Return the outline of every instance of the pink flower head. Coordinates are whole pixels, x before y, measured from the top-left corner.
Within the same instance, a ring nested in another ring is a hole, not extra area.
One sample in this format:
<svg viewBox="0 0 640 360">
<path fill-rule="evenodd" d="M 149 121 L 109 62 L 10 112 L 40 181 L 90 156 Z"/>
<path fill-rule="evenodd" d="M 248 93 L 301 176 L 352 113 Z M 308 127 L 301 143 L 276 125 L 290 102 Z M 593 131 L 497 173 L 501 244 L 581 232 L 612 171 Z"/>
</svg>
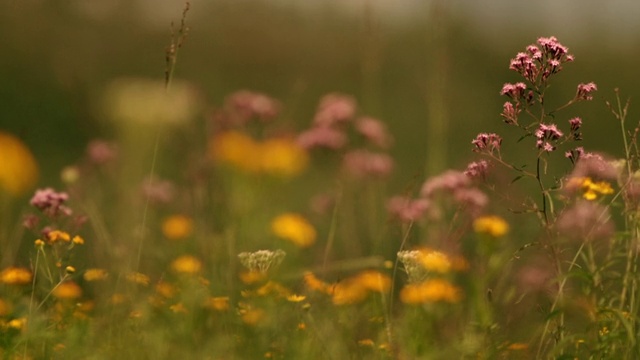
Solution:
<svg viewBox="0 0 640 360">
<path fill-rule="evenodd" d="M 347 122 L 353 118 L 356 112 L 357 105 L 355 99 L 350 96 L 338 93 L 332 93 L 326 95 L 321 99 L 314 118 L 314 124 L 317 126 L 328 127 Z"/>
<path fill-rule="evenodd" d="M 538 38 L 538 43 L 542 48 L 543 52 L 550 54 L 554 58 L 560 58 L 568 53 L 568 48 L 559 43 L 556 37 L 552 36 L 547 38 L 543 37 Z"/>
<path fill-rule="evenodd" d="M 107 163 L 113 160 L 117 157 L 117 149 L 115 145 L 106 141 L 100 140 L 92 140 L 87 146 L 86 152 L 88 157 L 89 161 L 97 165 L 102 165 Z"/>
<path fill-rule="evenodd" d="M 580 117 L 576 117 L 569 120 L 570 128 L 570 132 L 573 139 L 577 141 L 582 139 L 582 135 L 580 131 L 580 129 L 582 125 L 582 120 Z"/>
<path fill-rule="evenodd" d="M 582 83 L 577 86 L 577 89 L 575 97 L 576 100 L 586 100 L 588 101 L 593 99 L 592 92 L 596 91 L 597 87 L 595 83 L 591 82 L 590 83 L 584 84 Z"/>
<path fill-rule="evenodd" d="M 573 170 L 570 176 L 573 177 L 589 177 L 593 179 L 612 180 L 617 179 L 618 173 L 615 167 L 602 155 L 594 153 L 583 152 L 577 161 Z"/>
<path fill-rule="evenodd" d="M 369 141 L 375 145 L 383 149 L 387 149 L 391 146 L 392 140 L 384 124 L 380 121 L 376 119 L 369 117 L 360 117 L 355 123 L 355 127 L 357 131 L 361 134 Z"/>
<path fill-rule="evenodd" d="M 429 178 L 423 185 L 420 192 L 421 197 L 429 198 L 442 191 L 453 193 L 462 188 L 467 188 L 471 183 L 471 178 L 462 172 L 454 170 L 449 170 L 439 175 Z"/>
<path fill-rule="evenodd" d="M 560 233 L 574 240 L 581 241 L 596 239 L 607 239 L 611 237 L 615 230 L 614 224 L 610 219 L 609 208 L 602 205 L 596 202 L 583 200 L 579 200 L 570 208 L 562 212 L 559 217 L 556 225 Z"/>
<path fill-rule="evenodd" d="M 536 143 L 537 148 L 542 149 L 547 152 L 555 151 L 555 147 L 547 141 L 555 141 L 561 138 L 564 134 L 559 130 L 555 124 L 548 125 L 544 124 L 541 124 L 535 134 L 537 140 Z"/>
<path fill-rule="evenodd" d="M 402 196 L 393 196 L 387 203 L 387 210 L 391 216 L 398 219 L 403 222 L 411 222 L 420 219 L 428 209 L 430 205 L 429 201 L 425 199 L 413 199 Z"/>
<path fill-rule="evenodd" d="M 518 104 L 514 107 L 512 103 L 510 102 L 505 102 L 503 106 L 503 110 L 501 114 L 502 118 L 503 116 L 503 121 L 508 124 L 517 124 L 518 122 L 518 116 L 521 111 Z"/>
<path fill-rule="evenodd" d="M 498 135 L 494 133 L 480 133 L 471 143 L 477 147 L 473 150 L 477 152 L 482 152 L 487 151 L 485 152 L 491 153 L 495 150 L 499 151 L 501 146 L 502 138 Z"/>
<path fill-rule="evenodd" d="M 501 91 L 501 95 L 506 95 L 513 99 L 517 100 L 523 97 L 527 88 L 525 83 L 520 82 L 515 84 L 505 83 Z"/>
<path fill-rule="evenodd" d="M 299 134 L 296 141 L 303 149 L 324 148 L 335 150 L 339 149 L 345 146 L 347 142 L 347 136 L 340 130 L 328 127 L 314 127 Z"/>
<path fill-rule="evenodd" d="M 577 163 L 577 162 L 584 154 L 585 153 L 583 147 L 578 147 L 574 149 L 566 152 L 565 153 L 565 157 L 569 159 L 573 164 Z"/>
<path fill-rule="evenodd" d="M 484 160 L 481 160 L 477 162 L 472 162 L 468 164 L 467 168 L 464 172 L 464 174 L 471 178 L 478 178 L 483 179 L 487 176 L 489 166 L 488 162 Z"/>
<path fill-rule="evenodd" d="M 530 57 L 535 60 L 540 60 L 542 57 L 542 53 L 538 47 L 536 45 L 532 44 L 532 45 L 527 46 L 527 53 L 529 53 Z"/>
<path fill-rule="evenodd" d="M 388 176 L 392 172 L 394 165 L 393 159 L 388 154 L 373 153 L 366 150 L 355 150 L 347 153 L 343 160 L 343 167 L 346 172 L 357 178 L 365 178 L 369 177 L 380 178 Z"/>
<path fill-rule="evenodd" d="M 30 201 L 31 205 L 37 208 L 50 217 L 55 217 L 61 214 L 67 216 L 72 215 L 72 210 L 63 204 L 68 200 L 68 194 L 64 192 L 57 192 L 50 188 L 38 189 Z"/>
<path fill-rule="evenodd" d="M 143 182 L 141 190 L 142 194 L 145 198 L 148 198 L 151 203 L 158 204 L 165 204 L 169 203 L 174 199 L 175 195 L 175 189 L 174 185 L 170 181 L 154 178 L 150 178 Z"/>
<path fill-rule="evenodd" d="M 252 118 L 256 118 L 262 121 L 268 121 L 272 120 L 278 116 L 280 111 L 280 104 L 279 102 L 264 94 L 246 90 L 242 90 L 231 94 L 230 96 L 225 99 L 225 107 L 232 117 L 236 118 L 236 123 L 244 124 Z"/>
<path fill-rule="evenodd" d="M 454 194 L 454 199 L 458 204 L 462 206 L 473 216 L 478 216 L 487 205 L 489 201 L 489 197 L 477 188 L 465 188 L 457 190 Z"/>
</svg>

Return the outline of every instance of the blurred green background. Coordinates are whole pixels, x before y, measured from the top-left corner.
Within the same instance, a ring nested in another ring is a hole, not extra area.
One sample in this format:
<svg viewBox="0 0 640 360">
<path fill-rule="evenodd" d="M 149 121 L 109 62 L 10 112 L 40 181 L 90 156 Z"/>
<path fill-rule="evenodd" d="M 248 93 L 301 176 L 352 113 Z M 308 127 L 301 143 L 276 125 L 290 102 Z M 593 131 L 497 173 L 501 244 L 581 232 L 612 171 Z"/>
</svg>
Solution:
<svg viewBox="0 0 640 360">
<path fill-rule="evenodd" d="M 638 98 L 640 41 L 640 5 L 632 1 L 553 1 L 517 2 L 506 0 L 466 1 L 296 0 L 193 0 L 186 20 L 191 30 L 178 58 L 176 77 L 197 84 L 208 107 L 220 105 L 225 95 L 242 88 L 264 92 L 284 102 L 286 109 L 285 116 L 301 130 L 310 124 L 318 99 L 327 92 L 338 91 L 352 94 L 359 100 L 362 112 L 383 119 L 397 140 L 393 151 L 399 169 L 393 180 L 398 186 L 449 167 L 463 167 L 472 157 L 470 141 L 481 131 L 509 133 L 499 116 L 505 99 L 498 95 L 503 83 L 521 81 L 508 67 L 510 58 L 541 36 L 556 36 L 577 58 L 554 79 L 550 102 L 559 104 L 573 97 L 577 83 L 595 81 L 599 89 L 593 102 L 581 104 L 559 114 L 559 123 L 577 115 L 584 118 L 584 147 L 622 155 L 618 126 L 604 104 L 604 99 L 613 100 L 613 89 L 619 86 L 624 97 Z M 114 131 L 97 104 L 110 81 L 122 77 L 164 78 L 165 50 L 170 41 L 170 22 L 179 24 L 184 2 L 175 0 L 70 0 L 66 1 L 6 0 L 0 2 L 0 128 L 18 134 L 33 150 L 42 167 L 41 185 L 57 185 L 60 168 L 79 159 L 90 138 L 111 138 Z M 530 151 L 532 146 L 516 146 L 515 139 L 505 139 L 505 151 Z M 629 122 L 635 127 L 639 110 L 632 104 Z"/>
</svg>

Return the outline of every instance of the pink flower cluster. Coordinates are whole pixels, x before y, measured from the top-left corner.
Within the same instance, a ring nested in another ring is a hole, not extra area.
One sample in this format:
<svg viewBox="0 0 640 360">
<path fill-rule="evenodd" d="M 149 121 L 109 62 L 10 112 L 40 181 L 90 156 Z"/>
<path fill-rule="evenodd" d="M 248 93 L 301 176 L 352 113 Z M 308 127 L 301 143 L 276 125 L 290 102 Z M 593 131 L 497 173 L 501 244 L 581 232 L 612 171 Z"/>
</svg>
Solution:
<svg viewBox="0 0 640 360">
<path fill-rule="evenodd" d="M 533 84 L 537 84 L 540 82 L 546 82 L 550 76 L 562 70 L 562 64 L 574 60 L 573 55 L 568 54 L 568 48 L 559 43 L 555 37 L 552 36 L 547 38 L 542 37 L 537 40 L 539 47 L 534 44 L 528 46 L 525 52 L 518 53 L 515 58 L 511 60 L 509 68 L 519 73 L 526 79 Z"/>
<path fill-rule="evenodd" d="M 345 132 L 345 125 L 351 121 L 356 114 L 357 104 L 354 98 L 348 95 L 337 93 L 331 93 L 323 97 L 320 101 L 313 120 L 313 126 L 309 129 L 299 134 L 297 141 L 300 146 L 306 149 L 321 148 L 336 150 L 343 148 L 348 143 L 348 138 Z"/>
<path fill-rule="evenodd" d="M 454 170 L 449 170 L 439 175 L 430 178 L 425 181 L 421 188 L 419 197 L 415 200 L 405 196 L 396 196 L 391 198 L 387 204 L 387 209 L 391 216 L 398 219 L 403 222 L 409 222 L 419 220 L 428 213 L 430 218 L 436 218 L 441 214 L 437 205 L 439 197 L 443 195 L 448 199 L 452 199 L 453 203 L 460 207 L 473 217 L 478 216 L 486 206 L 489 200 L 487 195 L 474 186 L 473 178 L 482 172 L 486 172 L 488 165 L 485 161 L 482 162 L 470 164 L 469 168 L 475 168 L 477 174 L 468 174 L 468 171 L 463 172 Z"/>
<path fill-rule="evenodd" d="M 212 121 L 217 127 L 228 128 L 243 126 L 253 120 L 257 120 L 263 122 L 268 122 L 273 120 L 278 117 L 280 113 L 281 105 L 278 101 L 262 93 L 245 90 L 240 90 L 229 95 L 225 100 L 222 108 L 215 111 L 212 117 Z"/>
<path fill-rule="evenodd" d="M 59 215 L 63 215 L 68 216 L 72 214 L 72 210 L 63 204 L 68 200 L 68 194 L 64 192 L 57 192 L 51 188 L 38 189 L 30 201 L 30 204 L 40 210 L 46 215 L 50 217 L 55 217 Z"/>
<path fill-rule="evenodd" d="M 368 177 L 383 178 L 387 176 L 392 172 L 394 165 L 393 159 L 389 155 L 381 153 L 375 153 L 362 149 L 358 149 L 349 152 L 344 156 L 343 163 L 343 167 L 346 172 L 354 177 L 363 179 Z"/>
<path fill-rule="evenodd" d="M 553 151 L 557 148 L 548 141 L 556 141 L 561 138 L 564 134 L 559 130 L 555 124 L 548 125 L 544 124 L 540 124 L 538 129 L 535 133 L 536 139 L 536 146 L 538 149 L 542 149 L 547 152 Z"/>
<path fill-rule="evenodd" d="M 591 82 L 586 84 L 582 83 L 577 86 L 577 89 L 575 97 L 576 100 L 585 100 L 589 101 L 593 99 L 592 92 L 596 91 L 597 87 L 595 83 Z"/>
<path fill-rule="evenodd" d="M 479 133 L 472 143 L 475 147 L 474 152 L 486 152 L 491 154 L 495 151 L 500 151 L 501 144 L 503 139 L 498 135 L 494 133 Z"/>
</svg>

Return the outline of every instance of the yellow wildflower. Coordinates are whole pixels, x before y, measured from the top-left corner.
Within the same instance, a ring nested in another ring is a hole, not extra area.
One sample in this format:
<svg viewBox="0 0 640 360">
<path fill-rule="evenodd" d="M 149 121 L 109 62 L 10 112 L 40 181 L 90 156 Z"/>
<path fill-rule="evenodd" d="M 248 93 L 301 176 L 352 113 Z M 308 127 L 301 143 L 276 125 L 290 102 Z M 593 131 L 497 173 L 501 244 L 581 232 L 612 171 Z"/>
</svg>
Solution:
<svg viewBox="0 0 640 360">
<path fill-rule="evenodd" d="M 475 219 L 473 223 L 473 227 L 475 232 L 481 234 L 487 234 L 495 238 L 503 237 L 509 230 L 509 225 L 505 220 L 500 217 L 496 216 L 483 216 Z"/>
<path fill-rule="evenodd" d="M 65 268 L 65 272 L 69 274 L 72 274 L 76 272 L 76 271 L 75 267 L 71 266 L 68 266 Z"/>
<path fill-rule="evenodd" d="M 237 131 L 228 131 L 217 135 L 210 140 L 209 147 L 209 153 L 212 159 L 218 161 L 232 165 L 242 170 L 249 172 L 257 172 L 260 168 L 260 147 L 258 143 L 247 134 Z"/>
<path fill-rule="evenodd" d="M 8 327 L 14 329 L 18 330 L 22 330 L 26 325 L 27 321 L 27 319 L 23 317 L 19 318 L 18 318 L 10 320 L 7 324 Z"/>
<path fill-rule="evenodd" d="M 420 260 L 424 268 L 429 271 L 441 273 L 446 273 L 450 271 L 452 264 L 448 256 L 442 252 L 429 250 L 423 250 L 419 252 L 421 253 Z"/>
<path fill-rule="evenodd" d="M 300 302 L 305 300 L 306 298 L 306 296 L 294 294 L 287 296 L 287 300 L 291 302 Z"/>
<path fill-rule="evenodd" d="M 391 280 L 388 276 L 381 273 L 377 271 L 371 270 L 361 272 L 361 273 L 355 276 L 354 280 L 359 282 L 363 286 L 367 289 L 371 291 L 384 293 L 388 292 L 391 286 Z"/>
<path fill-rule="evenodd" d="M 291 291 L 279 283 L 272 281 L 267 282 L 267 283 L 256 290 L 256 294 L 260 296 L 266 296 L 272 294 L 281 297 L 287 297 L 291 295 Z"/>
<path fill-rule="evenodd" d="M 150 282 L 150 278 L 146 275 L 138 272 L 132 272 L 126 275 L 126 279 L 131 282 L 134 283 L 145 286 L 148 286 Z"/>
<path fill-rule="evenodd" d="M 418 284 L 407 284 L 401 291 L 400 298 L 403 303 L 410 304 L 414 304 L 440 302 L 445 302 L 454 303 L 459 301 L 461 296 L 460 289 L 454 286 L 445 280 L 439 279 L 431 279 Z"/>
<path fill-rule="evenodd" d="M 261 169 L 268 174 L 279 176 L 288 177 L 297 175 L 305 169 L 309 160 L 308 155 L 305 150 L 298 145 L 293 139 L 283 138 L 275 138 L 264 141 L 260 146 Z"/>
<path fill-rule="evenodd" d="M 566 187 L 570 189 L 575 189 L 580 188 L 583 192 L 582 197 L 587 200 L 594 200 L 598 198 L 598 196 L 612 194 L 614 191 L 609 182 L 603 181 L 595 182 L 589 177 L 575 177 L 570 179 Z"/>
<path fill-rule="evenodd" d="M 517 351 L 522 350 L 527 350 L 529 347 L 530 346 L 526 343 L 512 343 L 506 348 L 509 350 Z"/>
<path fill-rule="evenodd" d="M 75 235 L 71 241 L 75 244 L 80 245 L 84 244 L 84 239 L 81 237 L 77 235 L 76 236 Z"/>
<path fill-rule="evenodd" d="M 167 282 L 161 281 L 157 283 L 155 288 L 157 293 L 159 294 L 165 298 L 173 298 L 176 293 L 176 288 L 171 284 Z"/>
<path fill-rule="evenodd" d="M 171 264 L 171 268 L 177 273 L 193 275 L 199 273 L 202 268 L 202 263 L 196 258 L 190 255 L 184 255 L 175 259 Z"/>
<path fill-rule="evenodd" d="M 358 340 L 358 342 L 357 342 L 359 346 L 364 346 L 371 347 L 375 346 L 375 344 L 373 340 L 369 339 L 361 339 L 363 340 Z"/>
<path fill-rule="evenodd" d="M 257 271 L 246 271 L 239 274 L 240 279 L 243 283 L 248 284 L 257 283 L 255 282 L 260 282 L 266 279 L 266 273 Z"/>
<path fill-rule="evenodd" d="M 30 151 L 21 140 L 14 136 L 5 132 L 0 131 L 0 170 L 0 192 L 3 190 L 9 194 L 15 196 L 19 196 L 25 193 L 35 185 L 38 177 L 38 167 L 34 157 Z"/>
<path fill-rule="evenodd" d="M 177 313 L 187 313 L 188 311 L 182 302 L 180 302 L 170 306 L 169 308 L 172 312 Z"/>
<path fill-rule="evenodd" d="M 193 230 L 193 220 L 187 216 L 181 215 L 172 215 L 172 216 L 165 218 L 162 224 L 162 232 L 167 239 L 172 240 L 179 240 L 184 239 L 188 237 L 192 234 Z"/>
<path fill-rule="evenodd" d="M 69 282 L 64 282 L 60 284 L 52 291 L 52 295 L 57 298 L 63 300 L 71 300 L 79 298 L 82 294 L 82 290 L 79 285 L 71 281 L 67 281 Z"/>
<path fill-rule="evenodd" d="M 312 290 L 318 291 L 324 293 L 329 293 L 329 291 L 330 285 L 323 281 L 317 278 L 313 273 L 309 272 L 305 272 L 303 276 L 304 281 L 307 287 Z"/>
<path fill-rule="evenodd" d="M 70 242 L 71 240 L 71 236 L 66 232 L 58 230 L 54 230 L 47 233 L 47 237 L 50 243 L 52 244 L 60 240 L 64 241 L 65 242 Z"/>
<path fill-rule="evenodd" d="M 32 280 L 32 275 L 31 271 L 25 268 L 17 267 L 9 267 L 0 272 L 0 282 L 11 285 L 23 285 L 30 284 Z"/>
<path fill-rule="evenodd" d="M 369 292 L 366 286 L 356 278 L 349 278 L 338 283 L 333 287 L 333 291 L 332 302 L 336 305 L 342 305 L 353 304 L 358 303 L 363 301 L 368 297 Z"/>
<path fill-rule="evenodd" d="M 239 310 L 240 315 L 243 322 L 249 325 L 255 326 L 265 318 L 266 314 L 263 309 L 245 308 Z"/>
<path fill-rule="evenodd" d="M 108 277 L 108 273 L 105 269 L 95 268 L 91 268 L 86 270 L 83 276 L 84 280 L 89 282 L 96 281 L 100 281 L 104 280 Z"/>
<path fill-rule="evenodd" d="M 285 213 L 275 218 L 271 224 L 271 229 L 274 234 L 279 237 L 290 241 L 300 247 L 308 247 L 315 243 L 316 237 L 316 230 L 305 218 L 298 214 L 290 213 Z"/>
<path fill-rule="evenodd" d="M 205 307 L 218 311 L 225 311 L 229 309 L 229 297 L 224 296 L 226 297 L 212 297 L 208 298 L 205 302 Z"/>
</svg>

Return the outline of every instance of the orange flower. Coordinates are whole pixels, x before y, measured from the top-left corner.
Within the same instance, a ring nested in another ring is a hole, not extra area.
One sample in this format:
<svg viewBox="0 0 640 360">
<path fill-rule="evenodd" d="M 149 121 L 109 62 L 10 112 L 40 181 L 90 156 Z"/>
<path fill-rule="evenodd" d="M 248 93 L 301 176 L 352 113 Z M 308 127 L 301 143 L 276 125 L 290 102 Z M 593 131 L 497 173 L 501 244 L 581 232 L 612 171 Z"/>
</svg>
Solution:
<svg viewBox="0 0 640 360">
<path fill-rule="evenodd" d="M 262 170 L 268 174 L 286 177 L 291 177 L 299 174 L 305 169 L 308 163 L 309 159 L 305 150 L 298 145 L 293 139 L 283 138 L 276 138 L 267 140 L 260 145 L 261 153 L 260 152 Z"/>
<path fill-rule="evenodd" d="M 25 193 L 36 184 L 38 176 L 38 167 L 34 157 L 30 151 L 21 140 L 14 136 L 5 132 L 0 131 L 0 170 L 0 191 L 4 190 L 9 194 L 15 196 L 19 196 Z"/>
<path fill-rule="evenodd" d="M 188 237 L 192 234 L 193 230 L 193 220 L 187 216 L 181 215 L 172 215 L 172 216 L 165 218 L 162 224 L 162 232 L 167 239 L 172 240 L 179 240 L 184 239 Z"/>
<path fill-rule="evenodd" d="M 439 279 L 432 279 L 416 284 L 407 284 L 401 291 L 400 298 L 403 303 L 410 304 L 430 303 L 439 302 L 445 302 L 454 303 L 459 301 L 461 296 L 460 289 L 454 286 L 445 280 Z"/>
<path fill-rule="evenodd" d="M 196 258 L 190 255 L 184 255 L 175 259 L 171 264 L 171 268 L 177 273 L 193 275 L 199 273 L 202 268 L 202 263 Z"/>
<path fill-rule="evenodd" d="M 79 298 L 82 294 L 82 290 L 79 285 L 71 281 L 67 281 L 69 282 L 64 282 L 60 284 L 52 291 L 52 295 L 57 298 L 63 300 L 71 300 Z"/>
<path fill-rule="evenodd" d="M 33 276 L 30 270 L 25 268 L 17 267 L 9 267 L 0 272 L 0 282 L 11 285 L 23 285 L 30 284 Z"/>
<path fill-rule="evenodd" d="M 271 226 L 272 232 L 279 237 L 290 241 L 300 247 L 310 247 L 316 240 L 316 230 L 305 218 L 298 214 L 290 213 L 286 213 L 277 217 L 272 221 Z"/>
</svg>

